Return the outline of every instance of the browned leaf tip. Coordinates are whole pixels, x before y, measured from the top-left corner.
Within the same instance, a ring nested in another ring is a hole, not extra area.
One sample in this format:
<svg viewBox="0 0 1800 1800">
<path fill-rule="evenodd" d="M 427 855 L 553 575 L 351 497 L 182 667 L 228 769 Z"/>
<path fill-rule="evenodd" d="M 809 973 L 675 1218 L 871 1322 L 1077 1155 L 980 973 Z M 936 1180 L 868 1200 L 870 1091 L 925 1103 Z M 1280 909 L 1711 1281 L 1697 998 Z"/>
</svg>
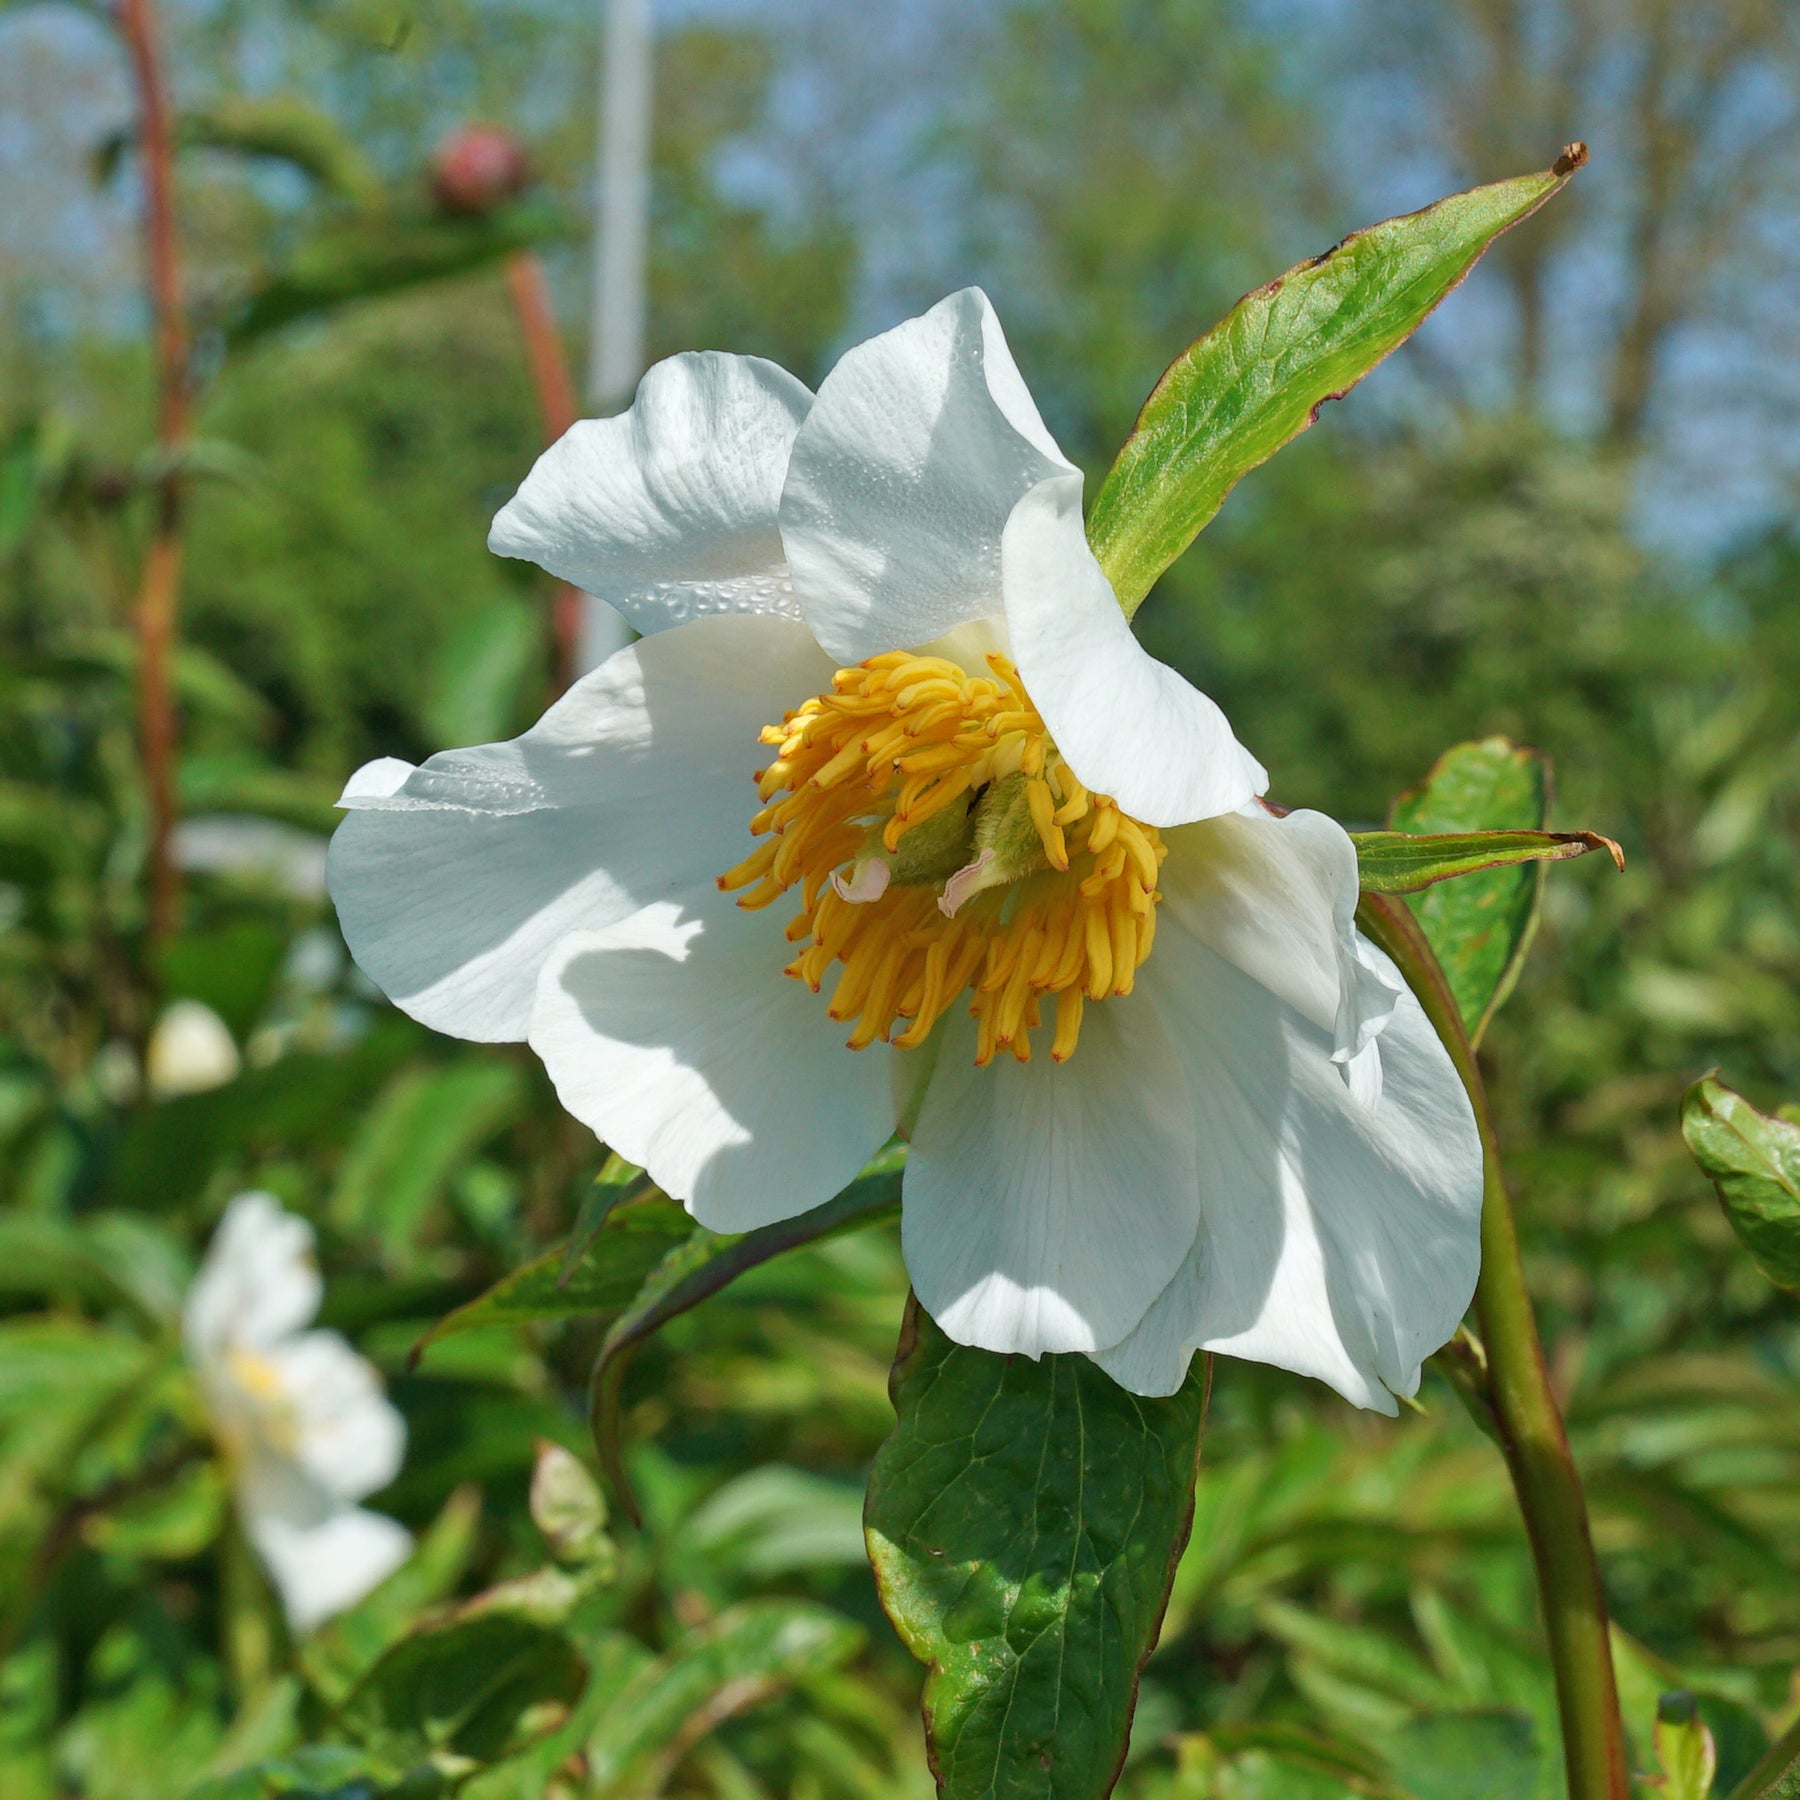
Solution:
<svg viewBox="0 0 1800 1800">
<path fill-rule="evenodd" d="M 1553 165 L 1552 173 L 1560 177 L 1569 175 L 1584 166 L 1588 158 L 1588 146 L 1584 141 L 1576 140 L 1566 145 Z"/>
</svg>

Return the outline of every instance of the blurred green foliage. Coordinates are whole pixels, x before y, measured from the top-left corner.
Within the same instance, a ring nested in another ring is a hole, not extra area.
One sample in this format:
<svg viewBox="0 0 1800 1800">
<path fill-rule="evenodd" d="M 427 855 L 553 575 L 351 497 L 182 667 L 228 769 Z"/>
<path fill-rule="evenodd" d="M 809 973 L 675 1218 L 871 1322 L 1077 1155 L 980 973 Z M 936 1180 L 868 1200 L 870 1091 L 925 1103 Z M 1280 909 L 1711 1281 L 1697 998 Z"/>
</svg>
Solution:
<svg viewBox="0 0 1800 1800">
<path fill-rule="evenodd" d="M 533 717 L 545 683 L 544 591 L 531 570 L 484 554 L 484 526 L 538 448 L 529 384 L 498 274 L 485 267 L 273 332 L 211 371 L 198 414 L 179 688 L 191 844 L 184 933 L 153 959 L 143 943 L 127 608 L 145 524 L 145 355 L 114 336 L 4 342 L 0 470 L 0 1751 L 9 1796 L 347 1793 L 507 1755 L 463 1791 L 886 1797 L 930 1792 L 915 1711 L 921 1677 L 880 1614 L 857 1527 L 863 1478 L 892 1421 L 885 1385 L 906 1284 L 890 1222 L 768 1260 L 642 1342 L 622 1382 L 620 1423 L 644 1525 L 614 1524 L 618 1567 L 535 1632 L 516 1706 L 477 1723 L 399 1717 L 378 1672 L 459 1632 L 475 1597 L 554 1566 L 528 1505 L 539 1439 L 587 1456 L 586 1381 L 608 1314 L 465 1331 L 407 1358 L 431 1324 L 537 1256 L 559 1261 L 604 1153 L 560 1113 L 530 1058 L 436 1040 L 389 1010 L 346 963 L 317 879 L 336 784 L 362 759 L 507 734 Z M 1619 426 L 1572 438 L 1528 382 L 1500 405 L 1413 405 L 1381 379 L 1245 484 L 1142 610 L 1143 638 L 1221 701 L 1287 801 L 1374 826 L 1448 745 L 1497 733 L 1544 748 L 1557 768 L 1552 826 L 1604 830 L 1629 852 L 1622 878 L 1596 857 L 1550 871 L 1537 947 L 1483 1046 L 1552 1364 L 1595 1512 L 1637 1768 L 1654 1770 L 1657 1694 L 1692 1690 L 1729 1792 L 1800 1699 L 1800 1315 L 1741 1252 L 1676 1129 L 1682 1091 L 1713 1064 L 1760 1106 L 1800 1096 L 1800 548 L 1784 528 L 1703 567 L 1646 551 L 1631 510 L 1649 442 Z M 1434 1377 L 1417 1412 L 1388 1423 L 1273 1370 L 1217 1365 L 1194 1530 L 1142 1693 L 1124 1792 L 1150 1800 L 1556 1795 L 1555 1726 L 1525 1547 L 1499 1456 Z M 1011 5 L 960 68 L 942 142 L 964 175 L 962 232 L 1055 430 L 1097 474 L 1162 366 L 1245 289 L 1367 216 L 1341 202 L 1328 133 L 1275 43 L 1214 0 Z M 185 104 L 218 121 L 248 46 L 359 152 L 332 180 L 269 175 L 269 136 L 193 132 L 182 192 L 204 338 L 299 247 L 367 201 L 357 167 L 410 207 L 447 108 L 522 122 L 550 200 L 579 205 L 590 124 L 591 10 L 540 0 L 230 4 L 174 17 Z M 172 1332 L 182 1286 L 227 1199 L 266 1186 L 319 1227 L 330 1323 L 381 1366 L 411 1429 L 405 1472 L 376 1502 L 422 1535 L 415 1561 L 354 1612 L 296 1646 L 242 1543 Z M 652 349 L 713 345 L 771 355 L 815 381 L 852 326 L 865 220 L 747 199 L 729 154 L 767 127 L 786 45 L 746 28 L 683 24 L 660 41 Z M 209 1092 L 147 1093 L 143 1053 L 162 1007 L 200 998 L 226 1021 L 244 1069 Z M 1494 275 L 1536 292 L 1551 226 L 1533 220 Z"/>
</svg>

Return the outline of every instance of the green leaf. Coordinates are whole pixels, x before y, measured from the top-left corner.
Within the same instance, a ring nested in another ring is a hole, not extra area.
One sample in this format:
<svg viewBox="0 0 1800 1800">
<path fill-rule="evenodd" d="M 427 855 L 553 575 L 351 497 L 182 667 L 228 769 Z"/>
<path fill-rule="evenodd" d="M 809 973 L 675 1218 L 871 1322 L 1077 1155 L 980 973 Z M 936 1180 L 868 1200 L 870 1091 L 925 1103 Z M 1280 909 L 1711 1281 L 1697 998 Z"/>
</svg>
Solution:
<svg viewBox="0 0 1800 1800">
<path fill-rule="evenodd" d="M 432 740 L 453 744 L 491 742 L 509 735 L 519 724 L 521 710 L 535 700 L 541 704 L 547 623 L 540 608 L 511 595 L 499 595 L 480 605 L 444 636 L 438 648 L 423 708 L 423 721 Z"/>
<path fill-rule="evenodd" d="M 598 1796 L 625 1791 L 657 1794 L 692 1745 L 725 1719 L 762 1702 L 788 1683 L 835 1669 L 855 1655 L 864 1638 L 859 1627 L 826 1608 L 798 1601 L 764 1600 L 737 1605 L 690 1633 L 629 1681 L 598 1721 L 587 1742 L 590 1792 Z"/>
<path fill-rule="evenodd" d="M 1541 1761 L 1530 1718 L 1512 1711 L 1488 1710 L 1423 1715 L 1411 1720 L 1388 1740 L 1392 1777 L 1415 1800 L 1533 1800 L 1539 1790 Z"/>
<path fill-rule="evenodd" d="M 546 1440 L 540 1440 L 530 1487 L 530 1516 L 558 1561 L 577 1564 L 611 1560 L 612 1546 L 605 1534 L 606 1508 L 602 1492 L 590 1473 L 568 1449 Z"/>
<path fill-rule="evenodd" d="M 1679 1689 L 1659 1697 L 1654 1734 L 1656 1756 L 1662 1775 L 1664 1800 L 1709 1800 L 1717 1767 L 1717 1754 L 1711 1733 L 1699 1718 L 1693 1694 Z"/>
<path fill-rule="evenodd" d="M 882 1152 L 845 1190 L 813 1210 L 747 1233 L 723 1234 L 695 1225 L 686 1240 L 670 1250 L 608 1330 L 597 1356 L 592 1378 L 591 1421 L 601 1465 L 633 1523 L 642 1523 L 619 1450 L 619 1394 L 630 1352 L 665 1323 L 723 1289 L 742 1274 L 784 1252 L 870 1223 L 898 1209 L 906 1152 L 898 1144 Z"/>
<path fill-rule="evenodd" d="M 1692 1155 L 1713 1183 L 1731 1227 L 1764 1274 L 1777 1286 L 1800 1292 L 1800 1125 L 1763 1114 L 1709 1075 L 1695 1084 L 1684 1097 L 1681 1119 L 1683 1133 Z"/>
<path fill-rule="evenodd" d="M 1109 1792 L 1124 1762 L 1140 1669 L 1154 1646 L 1174 1571 L 1189 1530 L 1208 1377 L 1205 1359 L 1197 1361 L 1181 1391 L 1166 1400 L 1135 1397 L 1082 1355 L 1049 1355 L 1037 1361 L 957 1346 L 912 1302 L 890 1384 L 898 1421 L 871 1470 L 865 1518 L 870 1555 L 886 1609 L 913 1655 L 929 1666 L 924 1701 L 930 1757 L 942 1796 L 998 1799 L 1095 1800 Z"/>
<path fill-rule="evenodd" d="M 1250 294 L 1172 364 L 1152 391 L 1092 506 L 1088 537 L 1128 616 L 1212 517 L 1236 482 L 1311 424 L 1326 401 L 1340 397 L 1411 334 L 1467 273 L 1492 240 L 1555 195 L 1585 158 L 1585 146 L 1571 146 L 1551 170 L 1481 187 L 1358 232 Z"/>
<path fill-rule="evenodd" d="M 1472 1041 L 1478 1043 L 1488 1021 L 1513 988 L 1535 932 L 1543 877 L 1542 863 L 1528 861 L 1468 875 L 1452 883 L 1431 886 L 1410 904 L 1439 960 Z M 1496 736 L 1452 747 L 1439 758 L 1421 785 L 1397 799 L 1389 823 L 1397 833 L 1438 834 L 1495 831 L 1531 837 L 1541 831 L 1550 801 L 1548 762 L 1535 751 Z"/>
<path fill-rule="evenodd" d="M 1797 1720 L 1770 1748 L 1732 1792 L 1729 1800 L 1800 1800 L 1800 1720 Z"/>
<path fill-rule="evenodd" d="M 413 1346 L 414 1363 L 431 1344 L 456 1333 L 483 1327 L 553 1321 L 591 1315 L 615 1316 L 633 1301 L 643 1283 L 671 1249 L 691 1237 L 694 1223 L 681 1208 L 657 1196 L 616 1207 L 574 1269 L 564 1277 L 562 1249 L 552 1250 L 521 1266 L 478 1298 L 447 1314 Z"/>
<path fill-rule="evenodd" d="M 1623 852 L 1614 841 L 1594 832 L 1501 831 L 1419 834 L 1388 830 L 1349 833 L 1357 848 L 1359 887 L 1364 891 L 1391 894 L 1413 894 L 1445 880 L 1531 863 L 1566 860 L 1594 850 L 1606 849 L 1621 870 L 1624 866 Z"/>
<path fill-rule="evenodd" d="M 521 200 L 482 216 L 364 215 L 329 225 L 301 246 L 286 268 L 266 279 L 250 293 L 226 327 L 228 344 L 238 348 L 298 319 L 321 316 L 358 300 L 404 291 L 488 266 L 515 251 L 580 236 L 580 222 L 545 200 Z"/>
<path fill-rule="evenodd" d="M 615 1152 L 609 1152 L 607 1160 L 582 1203 L 573 1229 L 563 1249 L 563 1279 L 568 1278 L 615 1207 L 648 1194 L 654 1186 L 643 1169 L 626 1161 Z"/>
<path fill-rule="evenodd" d="M 345 1232 L 376 1234 L 389 1262 L 401 1258 L 455 1169 L 520 1113 L 524 1100 L 523 1078 L 515 1065 L 493 1058 L 472 1058 L 447 1065 L 405 1070 L 386 1087 L 364 1117 L 344 1157 L 330 1205 L 331 1219 Z"/>
<path fill-rule="evenodd" d="M 364 1747 L 405 1766 L 448 1754 L 485 1764 L 515 1753 L 560 1721 L 562 1710 L 578 1697 L 586 1677 L 583 1662 L 570 1640 L 559 1630 L 513 1611 L 487 1610 L 414 1631 L 382 1656 L 341 1704 L 334 1725 Z"/>
<path fill-rule="evenodd" d="M 471 1486 L 457 1489 L 416 1544 L 408 1560 L 353 1607 L 331 1619 L 304 1640 L 298 1651 L 299 1668 L 311 1687 L 328 1703 L 336 1706 L 387 1651 L 405 1635 L 425 1609 L 441 1601 L 454 1591 L 473 1555 L 481 1513 L 480 1493 Z"/>
</svg>

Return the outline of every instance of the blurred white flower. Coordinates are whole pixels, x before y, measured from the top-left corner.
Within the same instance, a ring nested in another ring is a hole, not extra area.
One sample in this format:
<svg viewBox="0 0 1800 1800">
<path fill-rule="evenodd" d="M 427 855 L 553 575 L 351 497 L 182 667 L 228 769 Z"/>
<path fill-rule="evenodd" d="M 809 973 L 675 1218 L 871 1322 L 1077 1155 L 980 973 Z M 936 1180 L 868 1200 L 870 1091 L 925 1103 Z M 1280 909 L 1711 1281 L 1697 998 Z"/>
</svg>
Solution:
<svg viewBox="0 0 1800 1800">
<path fill-rule="evenodd" d="M 214 814 L 184 819 L 176 828 L 171 848 L 177 865 L 187 872 L 225 875 L 264 882 L 299 900 L 317 900 L 325 895 L 326 841 L 316 833 L 278 821 L 250 815 Z"/>
<path fill-rule="evenodd" d="M 146 1056 L 146 1080 L 152 1097 L 163 1099 L 207 1091 L 232 1081 L 241 1070 L 240 1054 L 228 1027 L 214 1010 L 198 1000 L 184 999 L 172 1003 L 161 1016 L 152 1033 Z"/>
<path fill-rule="evenodd" d="M 492 528 L 490 548 L 533 561 L 614 605 L 644 637 L 583 680 L 515 742 L 365 766 L 346 787 L 327 876 L 351 953 L 397 1004 L 430 1026 L 478 1041 L 529 1040 L 571 1111 L 715 1230 L 744 1231 L 818 1206 L 899 1129 L 911 1140 L 903 1193 L 903 1252 L 920 1301 L 954 1340 L 1008 1353 L 1086 1352 L 1138 1393 L 1172 1392 L 1200 1347 L 1317 1375 L 1356 1403 L 1391 1412 L 1468 1307 L 1477 1274 L 1482 1159 L 1470 1105 L 1447 1055 L 1393 964 L 1356 931 L 1357 852 L 1329 817 L 1264 807 L 1268 778 L 1215 703 L 1140 646 L 1084 536 L 1081 475 L 1044 426 L 985 295 L 971 288 L 846 353 L 815 395 L 768 361 L 710 353 L 675 356 L 649 370 L 627 415 L 577 424 L 543 456 Z"/>
<path fill-rule="evenodd" d="M 353 1504 L 393 1480 L 404 1456 L 405 1423 L 384 1395 L 375 1369 L 336 1332 L 302 1329 L 316 1314 L 323 1287 L 312 1253 L 313 1230 L 266 1193 L 251 1192 L 231 1202 L 183 1306 L 184 1344 L 232 1469 L 242 1524 L 274 1581 L 291 1625 L 300 1632 L 355 1604 L 408 1557 L 412 1537 L 396 1521 Z"/>
</svg>

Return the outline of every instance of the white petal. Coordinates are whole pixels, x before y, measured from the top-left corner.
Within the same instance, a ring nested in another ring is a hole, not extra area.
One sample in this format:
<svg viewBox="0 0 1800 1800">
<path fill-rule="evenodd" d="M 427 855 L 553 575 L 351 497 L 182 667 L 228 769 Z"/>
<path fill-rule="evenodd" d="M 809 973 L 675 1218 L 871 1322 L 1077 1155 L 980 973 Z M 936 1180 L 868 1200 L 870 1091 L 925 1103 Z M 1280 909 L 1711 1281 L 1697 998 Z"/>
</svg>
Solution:
<svg viewBox="0 0 1800 1800">
<path fill-rule="evenodd" d="M 1071 469 L 1040 418 L 985 294 L 973 287 L 951 295 L 923 314 L 850 350 L 826 378 L 794 444 L 780 510 L 781 532 L 801 609 L 824 648 L 846 665 L 890 649 L 927 643 L 959 624 L 1000 613 L 1000 534 L 1017 499 L 1053 471 Z"/>
<path fill-rule="evenodd" d="M 1019 674 L 1063 755 L 1090 790 L 1112 796 L 1128 813 L 1158 827 L 1171 826 L 1234 811 L 1268 787 L 1266 771 L 1238 742 L 1218 705 L 1140 646 L 1087 543 L 1081 515 L 1081 477 L 1053 475 L 1022 496 L 1006 522 L 1001 542 L 1005 610 Z"/>
<path fill-rule="evenodd" d="M 394 757 L 380 757 L 364 765 L 354 773 L 346 784 L 337 803 L 339 807 L 350 808 L 395 796 L 415 772 L 415 765 Z"/>
<path fill-rule="evenodd" d="M 1140 1393 L 1172 1393 L 1196 1347 L 1261 1361 L 1324 1380 L 1356 1404 L 1393 1414 L 1393 1395 L 1415 1392 L 1422 1359 L 1450 1337 L 1470 1303 L 1478 1270 L 1482 1162 L 1472 1112 L 1452 1064 L 1410 992 L 1400 995 L 1384 1033 L 1355 1059 L 1348 1078 L 1333 1058 L 1333 1037 L 1167 918 L 1137 990 L 1151 992 L 1186 1060 L 1199 1140 L 1201 1229 L 1181 1270 L 1129 1339 L 1096 1359 L 1123 1384 Z"/>
<path fill-rule="evenodd" d="M 1182 1065 L 1155 1011 L 1135 997 L 1088 1006 L 1075 1055 L 1063 1065 L 1051 1062 L 1044 1044 L 1025 1066 L 1006 1054 L 984 1069 L 974 1067 L 975 1027 L 960 1010 L 938 1029 L 945 1039 L 912 1140 L 905 1176 L 902 1215 L 904 1255 L 921 1304 L 956 1342 L 1029 1356 L 1110 1346 L 1130 1332 L 1179 1266 L 1199 1222 L 1195 1139 Z"/>
<path fill-rule="evenodd" d="M 246 1528 L 275 1585 L 291 1627 L 301 1633 L 356 1604 L 408 1559 L 413 1540 L 403 1526 L 382 1514 L 342 1505 L 302 1482 L 291 1480 L 246 1483 L 239 1494 Z"/>
<path fill-rule="evenodd" d="M 488 546 L 498 554 L 528 559 L 613 606 L 640 632 L 651 633 L 712 613 L 797 613 L 775 517 L 793 437 L 812 400 L 805 386 L 770 361 L 716 352 L 688 352 L 656 364 L 642 377 L 632 409 L 614 418 L 578 422 L 540 457 L 518 492 L 494 520 Z"/>
<path fill-rule="evenodd" d="M 301 1328 L 314 1317 L 322 1296 L 322 1281 L 312 1254 L 314 1235 L 310 1224 L 287 1211 L 267 1192 L 247 1192 L 236 1197 L 227 1208 L 183 1304 L 183 1334 L 191 1357 L 203 1364 L 214 1362 L 232 1346 L 263 1349 Z"/>
<path fill-rule="evenodd" d="M 854 1053 L 844 1044 L 849 1027 L 828 1018 L 825 999 L 782 972 L 793 951 L 782 935 L 790 911 L 778 905 L 752 914 L 716 892 L 687 906 L 657 905 L 602 932 L 577 934 L 562 943 L 544 969 L 529 1036 L 567 1109 L 715 1230 L 741 1231 L 797 1214 L 839 1192 L 891 1135 L 899 1114 L 890 1047 L 879 1043 Z"/>
<path fill-rule="evenodd" d="M 1357 852 L 1347 833 L 1326 815 L 1301 809 L 1280 818 L 1256 808 L 1184 826 L 1167 837 L 1169 855 L 1163 870 L 1164 913 L 1333 1037 L 1335 1058 L 1347 1064 L 1384 1026 L 1404 985 L 1396 974 L 1385 974 L 1364 959 L 1354 921 L 1358 897 Z"/>
<path fill-rule="evenodd" d="M 434 755 L 387 798 L 359 800 L 332 840 L 327 874 L 347 943 L 359 964 L 398 1005 L 436 1030 L 483 1041 L 519 1040 L 526 1034 L 539 971 L 555 944 L 571 930 L 604 927 L 655 901 L 710 884 L 751 849 L 748 822 L 758 805 L 752 774 L 769 757 L 757 734 L 791 707 L 828 687 L 832 668 L 801 623 L 779 618 L 740 616 L 704 620 L 633 644 L 576 685 L 529 732 L 511 742 Z"/>
<path fill-rule="evenodd" d="M 341 1500 L 354 1502 L 388 1485 L 400 1471 L 407 1437 L 403 1418 L 385 1396 L 377 1370 L 334 1331 L 313 1331 L 270 1349 L 266 1361 L 280 1382 L 294 1438 L 293 1456 L 314 1480 Z"/>
</svg>

